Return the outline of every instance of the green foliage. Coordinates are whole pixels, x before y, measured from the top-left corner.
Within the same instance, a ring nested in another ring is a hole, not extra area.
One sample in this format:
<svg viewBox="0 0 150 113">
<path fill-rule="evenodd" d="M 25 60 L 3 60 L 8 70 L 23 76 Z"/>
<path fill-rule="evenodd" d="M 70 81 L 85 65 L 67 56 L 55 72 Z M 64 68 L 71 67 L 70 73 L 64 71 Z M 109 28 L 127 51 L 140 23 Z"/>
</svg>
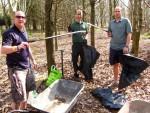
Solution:
<svg viewBox="0 0 150 113">
<path fill-rule="evenodd" d="M 144 33 L 142 36 L 142 38 L 146 39 L 150 39 L 150 32 L 146 32 L 148 33 Z"/>
<path fill-rule="evenodd" d="M 150 32 L 149 32 L 145 35 L 149 35 L 150 37 Z"/>
<path fill-rule="evenodd" d="M 5 20 L 6 23 L 5 24 L 9 26 L 11 25 L 11 17 L 9 15 L 5 15 L 5 16 L 0 15 L 0 19 L 3 20 Z"/>
<path fill-rule="evenodd" d="M 8 15 L 5 16 L 7 24 L 10 26 L 11 24 L 11 17 Z"/>
<path fill-rule="evenodd" d="M 150 33 L 147 33 L 146 37 L 149 39 L 150 39 Z"/>
<path fill-rule="evenodd" d="M 29 38 L 32 37 L 32 31 L 30 29 L 28 32 Z"/>
</svg>

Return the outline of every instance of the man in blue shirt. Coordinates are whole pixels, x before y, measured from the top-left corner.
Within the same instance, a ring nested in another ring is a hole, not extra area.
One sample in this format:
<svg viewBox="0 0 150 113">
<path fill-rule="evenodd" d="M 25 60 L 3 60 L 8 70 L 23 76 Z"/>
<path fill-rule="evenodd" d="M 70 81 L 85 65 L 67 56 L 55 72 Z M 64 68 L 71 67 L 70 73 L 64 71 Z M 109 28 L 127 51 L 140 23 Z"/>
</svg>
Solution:
<svg viewBox="0 0 150 113">
<path fill-rule="evenodd" d="M 9 29 L 3 33 L 2 46 L 1 51 L 2 49 L 2 53 L 7 55 L 6 57 L 6 61 L 8 68 L 8 76 L 11 83 L 11 87 L 12 103 L 12 109 L 26 109 L 27 105 L 27 95 L 28 95 L 26 91 L 26 75 L 27 75 L 30 64 L 29 60 L 31 60 L 34 66 L 36 66 L 36 63 L 34 59 L 29 45 L 27 41 L 28 39 L 27 33 L 25 30 L 25 24 L 26 20 L 25 13 L 21 11 L 17 11 L 16 13 L 15 11 L 14 23 L 13 27 Z"/>
<path fill-rule="evenodd" d="M 108 36 L 111 37 L 110 46 L 110 54 L 109 59 L 110 65 L 112 65 L 113 66 L 114 80 L 112 83 L 112 86 L 116 86 L 118 82 L 119 70 L 120 65 L 119 62 L 119 57 L 123 54 L 128 54 L 129 52 L 129 46 L 131 38 L 132 29 L 130 21 L 126 18 L 121 17 L 121 7 L 117 6 L 115 9 L 114 13 L 115 19 L 113 20 L 109 23 L 108 32 Z"/>
</svg>

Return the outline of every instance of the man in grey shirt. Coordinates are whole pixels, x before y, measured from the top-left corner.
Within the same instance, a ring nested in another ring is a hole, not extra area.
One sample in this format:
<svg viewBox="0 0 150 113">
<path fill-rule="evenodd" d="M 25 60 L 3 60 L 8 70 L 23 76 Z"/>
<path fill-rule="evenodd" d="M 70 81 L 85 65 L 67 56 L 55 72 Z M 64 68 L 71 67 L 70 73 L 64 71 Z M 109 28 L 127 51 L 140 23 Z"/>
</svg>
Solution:
<svg viewBox="0 0 150 113">
<path fill-rule="evenodd" d="M 117 86 L 118 84 L 118 79 L 120 68 L 119 70 L 120 65 L 119 60 L 120 55 L 124 54 L 128 54 L 129 52 L 129 44 L 131 39 L 132 29 L 130 21 L 126 18 L 121 17 L 121 7 L 117 6 L 116 5 L 114 13 L 115 19 L 113 20 L 109 23 L 108 32 L 108 36 L 111 37 L 110 46 L 110 52 L 109 59 L 110 65 L 112 65 L 113 66 L 114 80 L 111 85 L 112 86 Z"/>
</svg>

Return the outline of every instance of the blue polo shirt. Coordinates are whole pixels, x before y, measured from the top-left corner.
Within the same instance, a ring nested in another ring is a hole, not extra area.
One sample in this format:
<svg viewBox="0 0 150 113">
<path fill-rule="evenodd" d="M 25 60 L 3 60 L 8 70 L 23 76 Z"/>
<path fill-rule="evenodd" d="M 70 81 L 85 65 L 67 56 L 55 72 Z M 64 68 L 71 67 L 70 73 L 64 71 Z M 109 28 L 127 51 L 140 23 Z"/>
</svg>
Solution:
<svg viewBox="0 0 150 113">
<path fill-rule="evenodd" d="M 110 22 L 109 24 L 108 31 L 112 33 L 112 37 L 110 42 L 110 46 L 112 49 L 119 50 L 123 49 L 123 47 L 125 47 L 127 36 L 128 33 L 132 32 L 132 29 L 130 21 L 126 18 L 121 18 L 119 22 L 118 21 L 117 23 L 115 19 Z"/>
<path fill-rule="evenodd" d="M 25 69 L 29 68 L 29 52 L 28 48 L 24 49 L 21 49 L 20 51 L 9 54 L 7 54 L 6 59 L 7 66 L 11 68 Z M 27 33 L 25 32 L 21 32 L 14 24 L 14 26 L 3 33 L 2 38 L 3 36 L 2 42 L 2 46 L 16 46 L 20 44 L 22 42 L 27 42 L 28 36 L 27 38 Z"/>
</svg>

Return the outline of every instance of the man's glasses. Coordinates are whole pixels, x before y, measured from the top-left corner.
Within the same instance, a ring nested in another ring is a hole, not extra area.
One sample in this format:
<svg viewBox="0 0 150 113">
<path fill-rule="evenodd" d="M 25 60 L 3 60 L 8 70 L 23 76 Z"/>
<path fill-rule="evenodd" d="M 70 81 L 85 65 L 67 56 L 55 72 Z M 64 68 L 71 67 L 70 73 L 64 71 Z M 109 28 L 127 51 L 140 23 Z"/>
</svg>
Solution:
<svg viewBox="0 0 150 113">
<path fill-rule="evenodd" d="M 122 12 L 120 11 L 114 11 L 117 12 Z"/>
<path fill-rule="evenodd" d="M 81 15 L 81 13 L 77 13 L 76 15 Z"/>
<path fill-rule="evenodd" d="M 16 18 L 21 19 L 19 18 L 25 19 L 25 16 L 16 16 Z"/>
</svg>

